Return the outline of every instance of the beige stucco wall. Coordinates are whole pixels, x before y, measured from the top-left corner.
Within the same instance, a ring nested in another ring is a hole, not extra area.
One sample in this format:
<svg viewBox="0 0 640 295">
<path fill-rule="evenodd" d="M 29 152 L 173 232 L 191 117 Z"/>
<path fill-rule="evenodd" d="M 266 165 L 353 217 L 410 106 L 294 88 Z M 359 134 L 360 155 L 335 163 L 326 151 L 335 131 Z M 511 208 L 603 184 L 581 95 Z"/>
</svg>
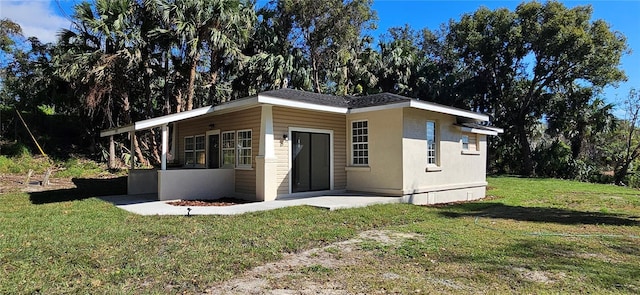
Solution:
<svg viewBox="0 0 640 295">
<path fill-rule="evenodd" d="M 402 154 L 403 149 L 402 144 L 403 112 L 401 108 L 394 109 L 352 114 L 347 115 L 347 121 L 345 126 L 349 141 L 347 148 L 348 161 L 347 174 L 347 189 L 351 191 L 371 192 L 375 193 L 395 195 L 400 195 L 402 190 L 403 181 Z M 353 166 L 351 162 L 351 122 L 360 120 L 368 120 L 369 146 L 369 167 Z"/>
<path fill-rule="evenodd" d="M 453 124 L 457 123 L 454 116 L 411 108 L 393 109 L 351 114 L 347 115 L 346 126 L 348 142 L 347 147 L 347 160 L 350 165 L 351 158 L 351 122 L 359 120 L 367 120 L 369 128 L 369 165 L 365 167 L 347 165 L 347 189 L 351 191 L 361 191 L 388 195 L 405 196 L 406 201 L 419 204 L 427 204 L 478 199 L 484 197 L 486 165 L 486 135 L 474 135 L 477 140 L 477 149 L 463 153 L 461 139 L 463 132 Z M 437 166 L 427 166 L 426 121 L 436 121 Z"/>
<path fill-rule="evenodd" d="M 235 169 L 235 191 L 240 195 L 252 196 L 256 194 L 256 163 L 255 158 L 258 154 L 259 144 L 260 128 L 261 108 L 258 106 L 252 108 L 224 114 L 204 116 L 189 120 L 177 123 L 177 131 L 176 138 L 177 148 L 175 156 L 179 163 L 184 163 L 184 136 L 204 135 L 208 130 L 219 130 L 221 133 L 227 131 L 235 131 L 248 129 L 252 130 L 252 169 Z M 215 125 L 212 129 L 208 126 L 213 123 Z"/>
<path fill-rule="evenodd" d="M 486 135 L 478 135 L 478 151 L 472 154 L 463 153 L 461 141 L 462 133 L 458 126 L 454 126 L 456 118 L 448 115 L 410 108 L 404 108 L 403 113 L 403 119 L 404 123 L 402 144 L 404 149 L 403 162 L 403 189 L 405 195 L 431 193 L 431 197 L 447 201 L 458 200 L 477 199 L 479 195 L 484 196 L 484 187 L 486 183 Z M 426 136 L 426 123 L 429 119 L 436 122 L 437 160 L 438 165 L 430 167 L 427 165 Z M 450 194 L 437 193 L 448 189 Z M 454 193 L 458 197 L 451 197 Z"/>
<path fill-rule="evenodd" d="M 183 169 L 178 170 L 158 170 L 157 174 L 158 184 L 158 196 L 159 200 L 187 199 L 216 199 L 235 196 L 234 189 L 234 171 L 231 169 Z"/>
<path fill-rule="evenodd" d="M 303 128 L 329 130 L 333 130 L 334 171 L 334 190 L 343 190 L 346 186 L 346 174 L 345 170 L 346 160 L 346 155 L 345 115 L 315 111 L 310 111 L 298 109 L 273 106 L 273 122 L 275 154 L 276 158 L 276 174 L 275 179 L 277 186 L 277 193 L 279 196 L 289 194 L 290 161 L 289 149 L 290 141 L 283 140 L 282 135 L 285 134 L 289 135 L 289 128 Z"/>
</svg>

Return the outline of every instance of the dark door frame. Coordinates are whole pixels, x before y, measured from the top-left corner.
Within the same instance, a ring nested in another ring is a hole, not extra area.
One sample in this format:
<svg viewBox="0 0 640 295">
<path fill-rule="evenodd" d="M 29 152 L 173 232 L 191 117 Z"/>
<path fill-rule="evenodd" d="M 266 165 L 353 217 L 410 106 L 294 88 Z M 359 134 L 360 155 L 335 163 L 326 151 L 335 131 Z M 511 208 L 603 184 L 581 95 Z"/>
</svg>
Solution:
<svg viewBox="0 0 640 295">
<path fill-rule="evenodd" d="M 293 192 L 293 183 L 294 179 L 293 172 L 293 151 L 294 145 L 293 136 L 293 132 L 312 133 L 326 134 L 329 135 L 329 190 L 334 190 L 334 134 L 333 130 L 323 129 L 301 128 L 293 127 L 289 127 L 288 133 L 288 137 L 290 140 L 288 144 L 289 148 L 289 155 L 288 159 L 289 165 L 289 194 L 313 192 L 315 191 Z"/>
</svg>

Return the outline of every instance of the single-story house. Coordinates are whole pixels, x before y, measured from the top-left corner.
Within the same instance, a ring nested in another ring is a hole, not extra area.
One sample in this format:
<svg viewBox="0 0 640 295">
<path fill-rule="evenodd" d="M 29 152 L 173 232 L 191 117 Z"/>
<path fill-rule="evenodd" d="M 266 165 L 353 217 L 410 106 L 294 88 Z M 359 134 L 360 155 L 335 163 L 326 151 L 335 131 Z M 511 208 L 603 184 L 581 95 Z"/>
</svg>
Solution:
<svg viewBox="0 0 640 295">
<path fill-rule="evenodd" d="M 160 200 L 177 199 L 212 199 L 224 197 L 233 197 L 264 201 L 299 196 L 354 192 L 390 196 L 404 196 L 409 203 L 427 204 L 478 199 L 485 197 L 486 178 L 487 137 L 501 133 L 502 129 L 489 126 L 488 115 L 386 93 L 357 97 L 327 95 L 289 89 L 281 89 L 261 93 L 256 96 L 136 122 L 130 125 L 102 131 L 102 137 L 126 132 L 135 137 L 135 132 L 152 128 L 162 128 L 162 164 L 160 170 L 130 170 L 128 178 L 128 194 L 157 193 Z"/>
</svg>

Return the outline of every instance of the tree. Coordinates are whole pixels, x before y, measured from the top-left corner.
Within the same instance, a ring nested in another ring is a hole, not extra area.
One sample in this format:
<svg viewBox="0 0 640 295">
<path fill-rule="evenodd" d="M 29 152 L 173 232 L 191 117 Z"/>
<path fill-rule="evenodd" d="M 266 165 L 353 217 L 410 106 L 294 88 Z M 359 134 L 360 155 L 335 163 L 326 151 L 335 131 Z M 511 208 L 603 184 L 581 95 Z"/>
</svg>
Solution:
<svg viewBox="0 0 640 295">
<path fill-rule="evenodd" d="M 194 105 L 194 97 L 196 90 L 196 81 L 198 74 L 198 65 L 206 49 L 209 53 L 209 98 L 213 99 L 215 88 L 223 63 L 231 59 L 241 58 L 241 44 L 247 37 L 253 21 L 253 15 L 248 9 L 253 7 L 248 2 L 235 0 L 231 1 L 227 0 L 177 0 L 173 1 L 163 0 L 158 3 L 163 13 L 163 20 L 172 25 L 166 33 L 173 34 L 179 41 L 179 47 L 183 49 L 189 65 L 187 97 L 185 108 L 190 111 Z"/>
<path fill-rule="evenodd" d="M 338 83 L 333 87 L 336 93 L 339 88 L 344 95 L 346 79 L 348 75 L 348 68 L 347 63 L 352 57 L 352 49 L 359 45 L 361 33 L 365 30 L 372 28 L 375 14 L 371 9 L 371 0 L 332 0 L 326 1 L 303 0 L 299 1 L 278 1 L 274 9 L 279 13 L 279 20 L 292 24 L 286 28 L 291 30 L 286 34 L 294 49 L 301 50 L 308 63 L 307 67 L 311 74 L 312 90 L 318 93 L 326 92 L 330 85 Z"/>
<path fill-rule="evenodd" d="M 492 11 L 484 7 L 472 14 L 465 14 L 460 21 L 450 23 L 446 39 L 467 74 L 464 80 L 459 82 L 458 94 L 463 97 L 483 102 L 476 105 L 479 109 L 494 116 L 495 123 L 505 128 L 503 144 L 517 143 L 519 154 L 512 164 L 518 165 L 521 175 L 531 175 L 535 172 L 531 155 L 530 134 L 534 125 L 545 116 L 553 115 L 556 111 L 553 107 L 557 101 L 575 99 L 570 90 L 578 83 L 595 91 L 624 79 L 624 73 L 619 69 L 620 59 L 627 49 L 626 40 L 620 33 L 611 30 L 608 24 L 601 20 L 590 22 L 592 11 L 588 6 L 569 9 L 559 2 L 551 1 L 546 3 L 532 2 L 520 4 L 513 13 L 503 9 Z M 584 103 L 575 107 L 582 108 L 586 107 Z"/>
<path fill-rule="evenodd" d="M 640 94 L 635 89 L 631 89 L 627 98 L 624 102 L 624 107 L 625 115 L 623 120 L 621 121 L 615 134 L 615 140 L 613 140 L 608 148 L 612 150 L 610 152 L 614 165 L 614 180 L 617 185 L 622 185 L 631 165 L 640 155 Z"/>
</svg>

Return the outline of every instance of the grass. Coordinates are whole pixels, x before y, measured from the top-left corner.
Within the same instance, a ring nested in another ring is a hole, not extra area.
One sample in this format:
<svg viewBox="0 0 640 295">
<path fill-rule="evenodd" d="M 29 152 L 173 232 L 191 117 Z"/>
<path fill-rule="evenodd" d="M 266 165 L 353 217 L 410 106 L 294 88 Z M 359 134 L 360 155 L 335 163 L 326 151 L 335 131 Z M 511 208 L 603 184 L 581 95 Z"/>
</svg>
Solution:
<svg viewBox="0 0 640 295">
<path fill-rule="evenodd" d="M 385 244 L 370 240 L 359 242 L 359 263 L 333 267 L 316 264 L 298 268 L 298 276 L 281 278 L 280 285 L 294 284 L 299 281 L 340 282 L 349 293 L 611 293 L 640 293 L 640 217 L 640 191 L 612 186 L 544 179 L 490 178 L 489 199 L 480 202 L 434 207 L 423 207 L 403 204 L 381 205 L 347 210 L 329 211 L 308 207 L 298 207 L 234 216 L 139 216 L 127 213 L 95 197 L 112 192 L 124 182 L 99 182 L 82 189 L 45 193 L 15 193 L 0 195 L 0 294 L 31 293 L 130 293 L 200 293 L 210 286 L 233 277 L 256 266 L 280 259 L 283 255 L 352 238 L 364 230 L 383 229 L 420 235 L 394 244 Z M 323 251 L 347 259 L 339 247 L 332 246 Z"/>
</svg>

